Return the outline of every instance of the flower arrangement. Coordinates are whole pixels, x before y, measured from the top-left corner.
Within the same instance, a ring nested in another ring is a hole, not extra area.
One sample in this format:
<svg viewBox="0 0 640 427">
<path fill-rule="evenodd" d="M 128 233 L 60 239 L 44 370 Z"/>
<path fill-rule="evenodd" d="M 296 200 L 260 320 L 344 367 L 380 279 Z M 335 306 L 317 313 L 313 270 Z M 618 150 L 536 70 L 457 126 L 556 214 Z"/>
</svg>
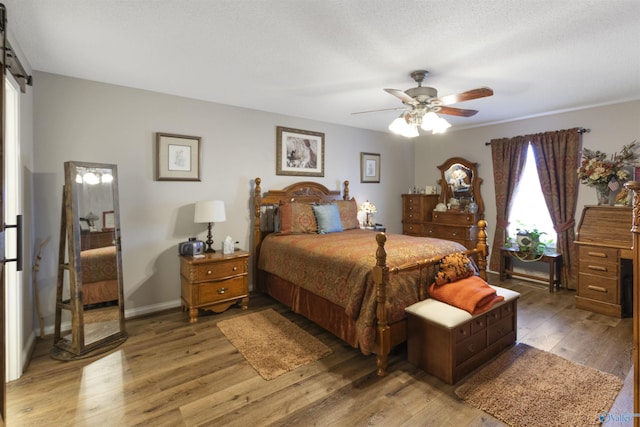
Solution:
<svg viewBox="0 0 640 427">
<path fill-rule="evenodd" d="M 578 177 L 581 183 L 591 187 L 608 186 L 614 191 L 618 189 L 620 185 L 629 179 L 629 172 L 623 168 L 636 162 L 638 155 L 635 151 L 637 144 L 636 140 L 630 144 L 624 145 L 619 153 L 615 153 L 607 160 L 607 154 L 598 150 L 594 151 L 583 147 L 581 164 L 577 171 Z"/>
</svg>

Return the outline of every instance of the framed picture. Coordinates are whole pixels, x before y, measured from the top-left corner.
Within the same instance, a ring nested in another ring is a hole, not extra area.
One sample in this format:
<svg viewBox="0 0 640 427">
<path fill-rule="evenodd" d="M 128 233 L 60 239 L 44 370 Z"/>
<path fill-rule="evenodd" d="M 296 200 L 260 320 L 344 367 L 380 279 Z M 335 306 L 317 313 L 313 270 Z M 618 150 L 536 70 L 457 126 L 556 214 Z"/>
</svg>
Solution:
<svg viewBox="0 0 640 427">
<path fill-rule="evenodd" d="M 361 171 L 361 183 L 380 183 L 380 169 L 381 155 L 374 153 L 369 153 L 361 152 L 361 163 L 360 167 Z"/>
<path fill-rule="evenodd" d="M 103 214 L 103 223 L 102 221 L 103 226 L 102 230 L 105 231 L 113 231 L 115 227 L 115 215 L 113 210 L 111 211 L 104 211 Z"/>
<path fill-rule="evenodd" d="M 156 133 L 156 180 L 175 181 L 200 181 L 200 137 L 169 134 L 163 133 Z"/>
<path fill-rule="evenodd" d="M 276 169 L 276 175 L 311 176 L 324 177 L 324 133 L 281 127 L 277 126 Z"/>
<path fill-rule="evenodd" d="M 79 220 L 81 232 L 89 232 L 90 230 L 90 225 L 89 220 L 88 220 L 85 218 L 80 218 L 80 220 Z"/>
</svg>

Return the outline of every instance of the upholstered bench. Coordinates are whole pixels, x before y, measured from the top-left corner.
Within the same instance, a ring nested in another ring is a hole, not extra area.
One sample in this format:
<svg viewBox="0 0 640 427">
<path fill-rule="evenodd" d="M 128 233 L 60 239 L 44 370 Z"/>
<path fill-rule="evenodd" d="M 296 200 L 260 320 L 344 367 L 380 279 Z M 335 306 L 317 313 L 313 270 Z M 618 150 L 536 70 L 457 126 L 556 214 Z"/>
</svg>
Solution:
<svg viewBox="0 0 640 427">
<path fill-rule="evenodd" d="M 431 298 L 406 307 L 407 319 L 407 339 L 408 361 L 418 367 L 450 384 L 454 384 L 475 369 L 515 342 L 517 330 L 517 301 L 520 294 L 504 288 L 492 286 L 505 300 L 494 304 L 490 310 L 478 315 L 473 315 L 463 310 Z"/>
</svg>

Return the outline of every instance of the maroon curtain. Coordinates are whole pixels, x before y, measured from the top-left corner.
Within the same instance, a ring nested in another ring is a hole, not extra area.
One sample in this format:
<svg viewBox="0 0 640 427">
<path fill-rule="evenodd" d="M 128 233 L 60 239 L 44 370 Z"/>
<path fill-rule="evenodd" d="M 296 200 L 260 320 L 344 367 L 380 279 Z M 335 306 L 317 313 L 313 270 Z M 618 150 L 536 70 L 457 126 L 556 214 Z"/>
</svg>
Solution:
<svg viewBox="0 0 640 427">
<path fill-rule="evenodd" d="M 529 139 L 523 136 L 491 140 L 492 159 L 497 212 L 495 232 L 491 252 L 489 268 L 493 271 L 499 271 L 500 249 L 504 245 L 507 235 L 506 230 L 509 224 L 508 220 L 513 200 L 513 196 L 523 172 L 525 166 Z"/>
<path fill-rule="evenodd" d="M 529 137 L 536 160 L 537 169 L 543 194 L 557 235 L 557 251 L 563 255 L 563 265 L 561 281 L 568 289 L 576 289 L 577 269 L 577 255 L 574 243 L 575 237 L 575 216 L 579 183 L 576 172 L 579 165 L 581 136 L 579 128 L 537 134 Z"/>
</svg>

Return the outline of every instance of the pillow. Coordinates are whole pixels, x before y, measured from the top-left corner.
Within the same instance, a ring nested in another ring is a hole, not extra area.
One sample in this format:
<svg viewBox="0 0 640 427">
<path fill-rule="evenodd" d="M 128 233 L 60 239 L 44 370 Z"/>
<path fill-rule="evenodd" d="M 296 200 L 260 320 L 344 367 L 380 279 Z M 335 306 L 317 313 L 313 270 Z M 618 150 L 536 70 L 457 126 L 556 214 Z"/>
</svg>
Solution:
<svg viewBox="0 0 640 427">
<path fill-rule="evenodd" d="M 317 221 L 318 233 L 325 234 L 343 231 L 340 215 L 337 204 L 331 203 L 332 204 L 316 205 L 312 206 Z"/>
<path fill-rule="evenodd" d="M 439 265 L 439 270 L 435 278 L 435 284 L 438 286 L 453 282 L 471 276 L 475 274 L 475 269 L 472 262 L 466 255 L 459 253 L 455 253 L 446 256 L 441 259 Z"/>
<path fill-rule="evenodd" d="M 304 203 L 294 203 L 283 203 L 278 207 L 279 225 L 279 234 L 283 235 L 294 234 L 302 234 L 317 233 L 317 222 L 311 205 Z"/>
<path fill-rule="evenodd" d="M 338 209 L 343 230 L 355 229 L 360 227 L 358 219 L 358 209 L 356 201 L 353 197 L 352 199 L 348 200 L 344 200 L 336 201 L 335 203 L 338 207 Z"/>
</svg>

